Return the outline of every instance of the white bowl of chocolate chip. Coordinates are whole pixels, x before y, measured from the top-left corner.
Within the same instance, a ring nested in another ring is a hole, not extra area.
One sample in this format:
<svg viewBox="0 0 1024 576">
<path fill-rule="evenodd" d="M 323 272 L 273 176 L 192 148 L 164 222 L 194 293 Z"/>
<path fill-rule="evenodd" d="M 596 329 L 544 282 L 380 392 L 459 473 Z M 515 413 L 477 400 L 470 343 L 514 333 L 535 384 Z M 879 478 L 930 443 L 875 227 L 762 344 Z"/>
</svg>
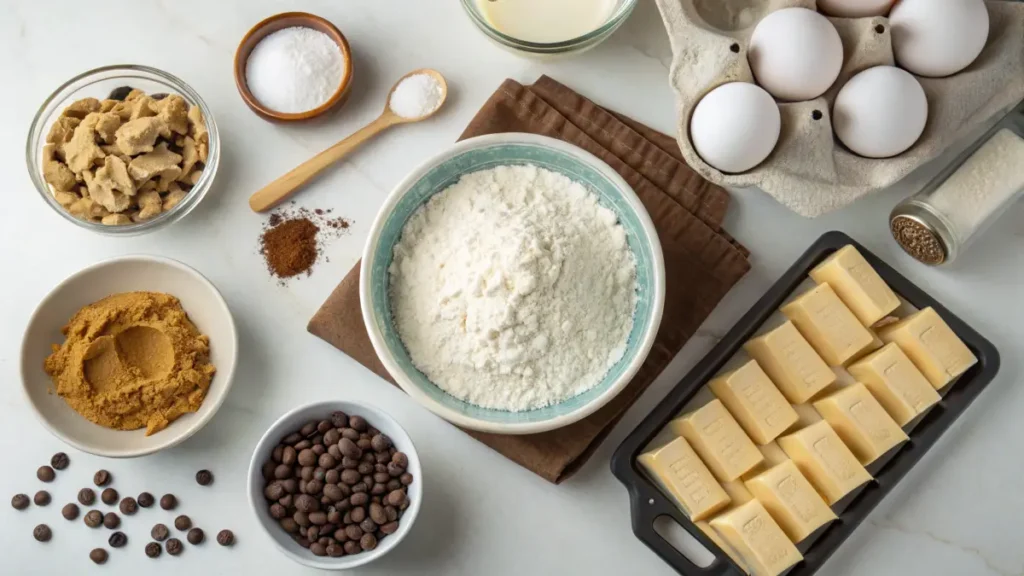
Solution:
<svg viewBox="0 0 1024 576">
<path fill-rule="evenodd" d="M 98 68 L 76 76 L 58 88 L 43 104 L 33 120 L 28 137 L 27 158 L 29 173 L 40 195 L 66 220 L 98 233 L 112 235 L 134 235 L 152 231 L 182 218 L 195 207 L 211 187 L 219 163 L 220 145 L 217 128 L 210 110 L 198 94 L 178 77 L 153 68 L 131 64 Z"/>
</svg>

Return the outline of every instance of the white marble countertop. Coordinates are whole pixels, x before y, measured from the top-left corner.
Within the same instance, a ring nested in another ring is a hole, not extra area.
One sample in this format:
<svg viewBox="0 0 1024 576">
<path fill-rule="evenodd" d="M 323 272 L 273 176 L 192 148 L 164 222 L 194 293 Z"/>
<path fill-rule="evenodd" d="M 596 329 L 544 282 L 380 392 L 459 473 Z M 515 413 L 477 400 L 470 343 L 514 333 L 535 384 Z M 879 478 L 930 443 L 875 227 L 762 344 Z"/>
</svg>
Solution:
<svg viewBox="0 0 1024 576">
<path fill-rule="evenodd" d="M 530 82 L 544 72 L 608 106 L 664 130 L 672 130 L 676 106 L 667 81 L 668 46 L 654 2 L 643 0 L 629 22 L 609 41 L 582 56 L 545 64 L 524 60 L 495 48 L 474 29 L 455 0 L 239 1 L 164 0 L 132 3 L 10 0 L 0 16 L 0 128 L 0 172 L 3 178 L 0 323 L 0 527 L 1 574 L 298 574 L 307 572 L 277 553 L 255 524 L 243 492 L 245 469 L 256 441 L 271 422 L 292 406 L 320 399 L 343 397 L 375 403 L 400 420 L 418 444 L 429 481 L 420 518 L 400 548 L 359 574 L 669 574 L 673 571 L 631 534 L 627 494 L 609 472 L 609 459 L 615 447 L 804 249 L 826 230 L 839 229 L 852 235 L 928 290 L 1002 349 L 1004 367 L 996 381 L 820 572 L 829 575 L 1007 575 L 1024 573 L 1020 520 L 1024 515 L 1024 454 L 1018 446 L 1024 434 L 1021 343 L 1024 339 L 1024 206 L 1018 205 L 979 241 L 954 269 L 930 270 L 904 256 L 887 234 L 886 215 L 906 191 L 883 194 L 813 222 L 793 215 L 756 190 L 737 192 L 726 228 L 753 250 L 753 268 L 575 477 L 560 486 L 551 485 L 486 448 L 425 410 L 342 354 L 305 332 L 305 323 L 359 256 L 368 225 L 387 192 L 406 171 L 452 141 L 504 77 Z M 241 337 L 239 365 L 229 399 L 213 421 L 184 445 L 150 457 L 112 462 L 70 450 L 73 466 L 52 485 L 53 505 L 17 513 L 6 504 L 13 493 L 42 489 L 33 472 L 64 446 L 37 422 L 20 390 L 19 350 L 22 331 L 35 305 L 57 282 L 91 262 L 128 253 L 158 254 L 182 260 L 203 272 L 221 289 L 235 315 Z M 126 62 L 147 64 L 178 74 L 200 92 L 215 112 L 225 150 L 215 188 L 192 215 L 164 231 L 128 240 L 96 236 L 62 221 L 33 191 L 23 160 L 27 127 L 42 100 L 62 81 L 91 67 Z M 434 120 L 388 132 L 320 180 L 299 198 L 304 206 L 328 208 L 354 221 L 350 234 L 333 242 L 312 276 L 283 286 L 269 278 L 256 246 L 263 218 L 249 211 L 245 200 L 254 190 L 376 116 L 390 84 L 407 70 L 426 66 L 439 68 L 451 82 L 450 105 Z M 246 108 L 232 84 L 232 57 L 239 38 L 259 19 L 285 9 L 307 10 L 332 20 L 346 33 L 355 55 L 356 80 L 351 98 L 341 111 L 317 123 L 288 127 L 264 123 Z M 211 534 L 230 526 L 239 538 L 232 551 L 211 544 L 153 562 L 141 552 L 151 525 L 167 515 L 149 510 L 123 522 L 131 542 L 100 568 L 89 563 L 87 551 L 106 542 L 107 533 L 63 521 L 58 512 L 100 467 L 111 469 L 122 494 L 176 492 L 190 516 Z M 56 534 L 47 546 L 31 539 L 32 526 L 45 520 Z M 216 471 L 215 489 L 200 489 L 191 478 L 200 467 Z"/>
</svg>

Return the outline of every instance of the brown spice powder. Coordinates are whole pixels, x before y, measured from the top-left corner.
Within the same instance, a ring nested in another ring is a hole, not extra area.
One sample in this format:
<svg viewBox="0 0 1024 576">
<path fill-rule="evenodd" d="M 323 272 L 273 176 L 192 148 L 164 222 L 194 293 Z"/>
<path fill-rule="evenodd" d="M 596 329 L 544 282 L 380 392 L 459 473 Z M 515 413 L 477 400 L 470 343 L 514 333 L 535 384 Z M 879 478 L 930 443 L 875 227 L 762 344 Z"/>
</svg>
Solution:
<svg viewBox="0 0 1024 576">
<path fill-rule="evenodd" d="M 265 230 L 261 239 L 261 245 L 269 270 L 278 277 L 286 278 L 310 271 L 318 256 L 317 235 L 319 227 L 307 218 L 284 220 L 278 219 L 275 224 L 271 217 L 271 227 Z"/>
</svg>

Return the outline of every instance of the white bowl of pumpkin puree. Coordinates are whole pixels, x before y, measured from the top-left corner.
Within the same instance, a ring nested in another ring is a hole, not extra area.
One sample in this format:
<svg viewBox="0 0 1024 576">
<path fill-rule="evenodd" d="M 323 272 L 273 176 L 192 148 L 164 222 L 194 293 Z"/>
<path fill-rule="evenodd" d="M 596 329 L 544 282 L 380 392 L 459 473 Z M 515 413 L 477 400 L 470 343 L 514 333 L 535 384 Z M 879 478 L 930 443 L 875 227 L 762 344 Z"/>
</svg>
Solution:
<svg viewBox="0 0 1024 576">
<path fill-rule="evenodd" d="M 79 271 L 60 283 L 41 301 L 29 321 L 22 344 L 21 371 L 25 394 L 43 424 L 56 436 L 76 449 L 106 457 L 137 457 L 174 446 L 197 432 L 212 418 L 227 396 L 237 359 L 237 332 L 230 310 L 216 287 L 196 270 L 174 260 L 149 256 L 127 256 L 100 262 Z"/>
</svg>

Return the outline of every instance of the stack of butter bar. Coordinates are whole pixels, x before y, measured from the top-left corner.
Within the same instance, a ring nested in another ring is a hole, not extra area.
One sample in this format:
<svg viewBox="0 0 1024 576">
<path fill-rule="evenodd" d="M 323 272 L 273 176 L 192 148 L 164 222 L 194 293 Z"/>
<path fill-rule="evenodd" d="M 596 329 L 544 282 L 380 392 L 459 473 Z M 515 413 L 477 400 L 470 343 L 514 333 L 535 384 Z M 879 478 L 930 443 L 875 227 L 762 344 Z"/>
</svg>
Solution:
<svg viewBox="0 0 1024 576">
<path fill-rule="evenodd" d="M 649 450 L 639 457 L 640 466 L 704 533 L 750 575 L 776 576 L 798 563 L 831 522 L 837 519 L 876 472 L 906 444 L 914 427 L 941 398 L 953 382 L 978 360 L 932 307 L 917 311 L 897 296 L 853 246 L 845 246 L 811 271 L 810 277 L 692 402 L 658 435 Z"/>
</svg>

